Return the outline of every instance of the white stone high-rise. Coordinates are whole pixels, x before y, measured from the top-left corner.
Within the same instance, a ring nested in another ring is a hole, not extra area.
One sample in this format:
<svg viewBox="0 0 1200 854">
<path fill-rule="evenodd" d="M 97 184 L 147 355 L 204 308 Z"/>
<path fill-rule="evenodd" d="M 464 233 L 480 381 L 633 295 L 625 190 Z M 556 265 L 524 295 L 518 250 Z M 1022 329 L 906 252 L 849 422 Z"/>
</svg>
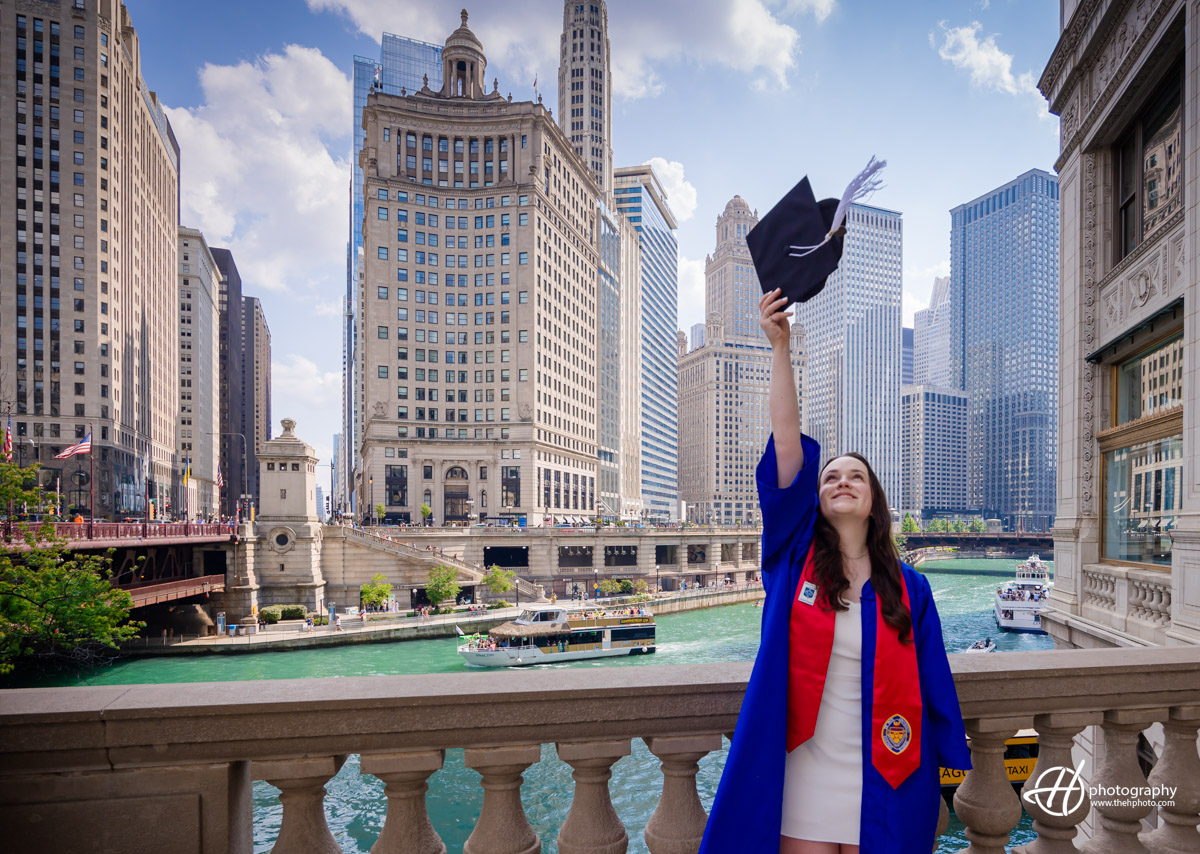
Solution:
<svg viewBox="0 0 1200 854">
<path fill-rule="evenodd" d="M 589 168 L 604 197 L 610 197 L 613 190 L 612 114 L 611 105 L 612 90 L 611 51 L 607 33 L 607 10 L 604 0 L 592 0 L 583 3 L 565 0 L 563 15 L 563 29 L 560 41 L 559 84 L 559 122 L 578 156 Z"/>
<path fill-rule="evenodd" d="M 947 388 L 960 388 L 960 383 L 956 376 L 952 355 L 951 293 L 950 277 L 936 277 L 929 306 L 914 313 L 913 383 L 931 385 Z"/>
<path fill-rule="evenodd" d="M 186 483 L 181 482 L 184 493 L 177 496 L 175 504 L 181 515 L 186 510 L 191 519 L 219 513 L 220 489 L 215 483 L 220 457 L 219 359 L 220 295 L 221 273 L 202 233 L 194 228 L 179 227 L 179 373 L 178 458 L 180 471 L 188 471 Z"/>
<path fill-rule="evenodd" d="M 746 240 L 746 235 L 758 222 L 758 216 L 740 195 L 734 195 L 716 221 L 716 247 L 713 253 L 706 257 L 705 280 L 705 297 L 706 320 L 714 314 L 721 316 L 725 335 L 763 340 L 758 321 L 757 304 L 762 295 L 758 278 Z"/>
<path fill-rule="evenodd" d="M 799 306 L 797 314 L 805 333 L 808 361 L 804 391 L 806 431 L 822 445 L 822 463 L 840 453 L 856 451 L 866 456 L 895 508 L 901 497 L 900 442 L 902 223 L 901 213 L 856 203 L 847 212 L 845 245 L 841 262 L 820 294 Z"/>
</svg>

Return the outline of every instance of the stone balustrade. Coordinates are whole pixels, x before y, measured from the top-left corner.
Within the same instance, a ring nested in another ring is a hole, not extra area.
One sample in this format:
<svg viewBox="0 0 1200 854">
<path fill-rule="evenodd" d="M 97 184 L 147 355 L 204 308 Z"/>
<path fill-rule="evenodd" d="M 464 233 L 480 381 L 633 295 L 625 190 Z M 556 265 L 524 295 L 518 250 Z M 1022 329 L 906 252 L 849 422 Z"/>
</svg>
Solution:
<svg viewBox="0 0 1200 854">
<path fill-rule="evenodd" d="M 448 748 L 465 748 L 465 765 L 479 773 L 484 802 L 463 850 L 469 854 L 536 854 L 543 846 L 524 815 L 522 777 L 550 743 L 572 771 L 574 798 L 556 841 L 562 854 L 624 854 L 630 841 L 608 794 L 612 768 L 639 738 L 662 763 L 661 796 L 643 837 L 651 854 L 695 853 L 706 819 L 696 788 L 697 766 L 734 729 L 751 665 L 738 664 L 640 667 L 634 680 L 624 668 L 14 690 L 0 692 L 0 818 L 8 851 L 251 852 L 251 780 L 264 779 L 280 789 L 283 811 L 275 852 L 336 852 L 322 806 L 326 785 L 350 754 L 361 754 L 361 771 L 377 776 L 385 784 L 386 819 L 373 851 L 442 854 L 447 850 L 426 811 L 426 790 L 440 771 Z M 1003 741 L 1023 727 L 1038 729 L 1042 752 L 1027 791 L 1046 767 L 1071 765 L 1072 740 L 1088 726 L 1104 731 L 1100 766 L 1083 770 L 1093 786 L 1145 786 L 1136 751 L 1138 733 L 1156 722 L 1162 724 L 1163 748 L 1149 782 L 1177 787 L 1172 807 L 1096 805 L 1090 852 L 1161 852 L 1199 851 L 1200 765 L 1196 744 L 1200 718 L 1200 657 L 1192 646 L 1132 649 L 1073 650 L 951 657 L 975 767 L 954 795 L 955 813 L 965 825 L 971 854 L 1001 854 L 1021 816 L 1021 803 L 1003 772 Z M 1027 806 L 1039 838 L 1023 847 L 1023 854 L 1074 853 L 1078 827 L 1093 808 L 1086 797 L 1062 810 L 1064 790 Z M 1154 812 L 1156 828 L 1138 837 L 1142 819 Z"/>
<path fill-rule="evenodd" d="M 1168 642 L 1166 631 L 1171 627 L 1172 581 L 1169 573 L 1157 570 L 1101 564 L 1083 566 L 1082 573 L 1082 599 L 1079 611 L 1079 616 L 1105 627 L 1139 638 L 1147 643 L 1164 644 Z M 1052 594 L 1050 604 L 1053 608 L 1056 604 Z"/>
</svg>

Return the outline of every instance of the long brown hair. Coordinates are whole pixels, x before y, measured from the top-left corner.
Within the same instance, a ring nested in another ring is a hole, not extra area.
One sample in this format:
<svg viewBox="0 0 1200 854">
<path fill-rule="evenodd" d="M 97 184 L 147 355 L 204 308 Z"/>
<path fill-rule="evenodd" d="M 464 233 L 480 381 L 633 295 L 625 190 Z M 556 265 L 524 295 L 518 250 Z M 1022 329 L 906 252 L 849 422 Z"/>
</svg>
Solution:
<svg viewBox="0 0 1200 854">
<path fill-rule="evenodd" d="M 871 504 L 866 542 L 871 565 L 870 582 L 880 602 L 884 621 L 897 631 L 901 640 L 911 642 L 912 615 L 903 602 L 903 577 L 900 560 L 891 531 L 891 514 L 884 490 L 868 461 L 859 453 L 852 452 L 838 455 L 823 465 L 818 481 L 819 485 L 826 468 L 833 459 L 848 457 L 858 460 L 866 467 L 871 495 Z M 849 609 L 841 600 L 850 583 L 844 573 L 838 531 L 817 509 L 813 543 L 813 570 L 818 586 L 824 593 L 827 607 L 837 611 Z"/>
</svg>

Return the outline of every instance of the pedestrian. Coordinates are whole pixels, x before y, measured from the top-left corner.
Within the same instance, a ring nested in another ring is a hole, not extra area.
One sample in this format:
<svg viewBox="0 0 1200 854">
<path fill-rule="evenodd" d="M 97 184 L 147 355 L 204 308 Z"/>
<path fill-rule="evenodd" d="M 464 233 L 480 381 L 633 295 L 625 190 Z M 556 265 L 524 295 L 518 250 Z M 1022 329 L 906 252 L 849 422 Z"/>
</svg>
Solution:
<svg viewBox="0 0 1200 854">
<path fill-rule="evenodd" d="M 775 579 L 767 586 L 760 647 L 698 854 L 792 854 L 815 850 L 813 842 L 835 843 L 853 851 L 927 854 L 933 847 L 940 804 L 940 767 L 969 770 L 972 762 L 929 581 L 899 560 L 893 543 L 888 498 L 865 457 L 852 453 L 834 457 L 820 469 L 820 444 L 801 433 L 790 343 L 789 299 L 777 288 L 759 300 L 760 323 L 773 350 L 769 405 L 772 432 L 756 473 L 763 522 L 762 571 Z M 760 240 L 771 240 L 771 212 L 756 227 Z M 786 273 L 801 278 L 814 261 Z M 840 254 L 840 243 L 825 273 L 831 273 Z M 819 218 L 810 194 L 810 215 Z M 805 240 L 782 238 L 788 245 Z"/>
<path fill-rule="evenodd" d="M 335 631 L 342 631 L 342 618 L 339 613 L 335 618 Z"/>
</svg>

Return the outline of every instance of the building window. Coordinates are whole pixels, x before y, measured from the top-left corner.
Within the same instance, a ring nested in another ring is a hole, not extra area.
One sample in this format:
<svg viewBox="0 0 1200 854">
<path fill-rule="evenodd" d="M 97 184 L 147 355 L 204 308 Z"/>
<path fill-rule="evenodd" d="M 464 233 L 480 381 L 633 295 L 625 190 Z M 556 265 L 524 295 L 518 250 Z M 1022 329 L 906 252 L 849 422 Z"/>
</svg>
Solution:
<svg viewBox="0 0 1200 854">
<path fill-rule="evenodd" d="M 1172 536 L 1182 509 L 1183 461 L 1182 451 L 1184 353 L 1182 335 L 1174 335 L 1113 366 L 1113 425 L 1098 435 L 1103 464 L 1102 560 L 1170 567 Z"/>
<path fill-rule="evenodd" d="M 1118 262 L 1154 233 L 1183 206 L 1182 102 L 1182 70 L 1176 66 L 1147 103 L 1142 113 L 1131 125 L 1114 151 L 1115 183 L 1118 190 L 1115 253 L 1114 263 Z"/>
</svg>

